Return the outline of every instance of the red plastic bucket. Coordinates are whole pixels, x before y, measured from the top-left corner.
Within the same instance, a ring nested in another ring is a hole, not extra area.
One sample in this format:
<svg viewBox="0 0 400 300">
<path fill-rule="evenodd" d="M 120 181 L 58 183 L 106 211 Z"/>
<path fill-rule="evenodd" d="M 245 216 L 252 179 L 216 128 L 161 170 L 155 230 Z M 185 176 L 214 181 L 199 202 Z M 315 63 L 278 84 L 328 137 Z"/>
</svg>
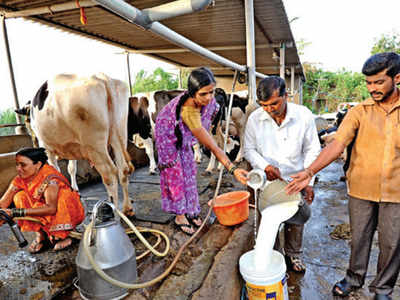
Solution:
<svg viewBox="0 0 400 300">
<path fill-rule="evenodd" d="M 250 194 L 248 191 L 234 191 L 219 195 L 215 200 L 215 203 L 213 209 L 216 216 L 220 224 L 229 226 L 238 224 L 243 222 L 248 219 L 249 213 L 249 201 L 248 201 Z"/>
</svg>

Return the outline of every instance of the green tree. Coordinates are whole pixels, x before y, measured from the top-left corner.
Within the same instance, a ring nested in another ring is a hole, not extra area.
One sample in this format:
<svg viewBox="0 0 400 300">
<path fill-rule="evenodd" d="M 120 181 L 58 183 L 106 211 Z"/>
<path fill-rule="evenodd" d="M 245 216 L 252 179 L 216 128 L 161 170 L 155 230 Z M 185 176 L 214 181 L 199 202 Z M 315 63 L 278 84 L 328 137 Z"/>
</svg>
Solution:
<svg viewBox="0 0 400 300">
<path fill-rule="evenodd" d="M 315 107 L 315 101 L 319 99 L 325 99 L 327 104 L 326 107 L 321 108 L 321 111 L 314 111 L 314 113 L 320 113 L 324 112 L 326 108 L 330 112 L 336 111 L 338 103 L 343 102 L 359 102 L 369 97 L 369 94 L 366 87 L 364 75 L 360 73 L 348 71 L 344 69 L 337 72 L 332 72 L 326 71 L 309 64 L 304 64 L 304 68 L 306 75 L 306 81 L 303 87 L 303 100 L 306 106 L 312 109 Z"/>
<path fill-rule="evenodd" d="M 0 112 L 0 124 L 16 124 L 16 116 L 14 110 L 11 108 L 7 109 L 7 110 Z M 3 136 L 10 135 L 14 134 L 14 127 L 6 127 L 4 128 L 0 128 L 0 135 Z"/>
<path fill-rule="evenodd" d="M 371 51 L 372 55 L 377 53 L 386 52 L 394 52 L 398 54 L 400 54 L 400 34 L 397 32 L 392 32 L 394 33 L 384 34 L 379 38 L 375 38 L 375 43 Z"/>
<path fill-rule="evenodd" d="M 161 68 L 157 68 L 152 74 L 148 74 L 143 70 L 141 70 L 137 73 L 132 89 L 133 94 L 144 92 L 149 92 L 159 90 L 170 90 L 178 88 L 178 82 L 177 78 L 174 78 L 174 74 L 169 73 L 165 71 Z"/>
</svg>

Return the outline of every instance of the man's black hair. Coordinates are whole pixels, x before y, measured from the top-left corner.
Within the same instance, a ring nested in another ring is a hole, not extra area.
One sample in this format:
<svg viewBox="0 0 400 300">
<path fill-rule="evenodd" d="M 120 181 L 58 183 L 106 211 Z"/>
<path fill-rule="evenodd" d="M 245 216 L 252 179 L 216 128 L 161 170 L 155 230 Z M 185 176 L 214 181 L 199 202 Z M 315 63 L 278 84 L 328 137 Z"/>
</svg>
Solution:
<svg viewBox="0 0 400 300">
<path fill-rule="evenodd" d="M 281 77 L 275 76 L 269 76 L 260 81 L 260 82 L 257 88 L 257 95 L 258 101 L 267 101 L 272 95 L 274 91 L 278 90 L 279 92 L 279 97 L 281 97 L 285 95 L 286 91 L 286 87 L 285 82 Z"/>
<path fill-rule="evenodd" d="M 365 62 L 362 68 L 362 73 L 367 76 L 374 75 L 386 69 L 387 69 L 386 74 L 392 78 L 393 78 L 400 73 L 400 56 L 393 52 L 386 52 L 382 53 L 379 53 L 372 56 Z"/>
</svg>

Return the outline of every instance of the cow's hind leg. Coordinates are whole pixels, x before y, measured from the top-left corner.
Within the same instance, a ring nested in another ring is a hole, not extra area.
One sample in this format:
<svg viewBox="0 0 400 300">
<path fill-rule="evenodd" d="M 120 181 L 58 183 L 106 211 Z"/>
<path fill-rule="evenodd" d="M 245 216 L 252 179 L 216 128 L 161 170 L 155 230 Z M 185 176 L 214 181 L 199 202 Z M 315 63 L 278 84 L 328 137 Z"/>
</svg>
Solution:
<svg viewBox="0 0 400 300">
<path fill-rule="evenodd" d="M 95 151 L 93 150 L 89 152 L 89 160 L 94 166 L 99 173 L 102 178 L 103 183 L 105 186 L 110 201 L 113 202 L 117 209 L 119 208 L 118 203 L 118 181 L 117 177 L 118 171 L 108 152 L 106 147 L 103 152 Z"/>
<path fill-rule="evenodd" d="M 49 164 L 54 167 L 57 171 L 61 172 L 61 171 L 58 164 L 57 157 L 54 153 L 47 150 L 48 160 Z"/>
<path fill-rule="evenodd" d="M 149 174 L 152 175 L 156 174 L 156 165 L 154 156 L 154 152 L 153 141 L 151 137 L 148 138 L 144 140 L 143 141 L 145 151 L 149 159 L 150 164 L 149 169 Z"/>
<path fill-rule="evenodd" d="M 77 161 L 75 160 L 69 160 L 68 165 L 68 172 L 70 176 L 71 180 L 71 185 L 74 190 L 79 191 L 79 189 L 77 183 L 76 177 L 77 169 Z"/>
<path fill-rule="evenodd" d="M 130 174 L 134 171 L 134 168 L 130 161 L 130 157 L 126 150 L 126 146 L 122 141 L 117 134 L 113 134 L 111 140 L 111 145 L 115 158 L 114 158 L 118 171 L 119 181 L 122 187 L 123 197 L 123 213 L 129 216 L 134 216 L 135 212 L 134 212 L 132 204 L 129 198 L 128 190 L 129 178 Z"/>
</svg>

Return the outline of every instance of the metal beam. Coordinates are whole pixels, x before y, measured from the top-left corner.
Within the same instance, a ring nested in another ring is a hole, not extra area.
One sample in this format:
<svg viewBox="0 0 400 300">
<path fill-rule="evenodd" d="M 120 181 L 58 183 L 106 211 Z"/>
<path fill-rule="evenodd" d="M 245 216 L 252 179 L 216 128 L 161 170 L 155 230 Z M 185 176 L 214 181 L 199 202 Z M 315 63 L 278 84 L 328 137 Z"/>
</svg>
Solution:
<svg viewBox="0 0 400 300">
<path fill-rule="evenodd" d="M 16 11 L 2 11 L 1 13 L 7 18 L 12 18 L 25 17 L 44 14 L 52 14 L 58 12 L 75 9 L 80 9 L 77 6 L 76 1 L 72 1 L 66 3 L 56 4 L 35 8 L 31 9 Z M 79 7 L 90 7 L 98 5 L 91 0 L 79 0 Z"/>
<path fill-rule="evenodd" d="M 190 52 L 190 50 L 189 49 L 177 48 L 169 48 L 167 49 L 147 49 L 133 50 L 129 50 L 129 52 L 137 54 L 153 54 L 172 53 L 181 53 Z M 240 45 L 236 46 L 229 46 L 211 47 L 205 48 L 211 51 L 221 51 L 242 50 L 246 50 L 246 46 L 244 45 Z M 264 49 L 280 47 L 280 44 L 269 44 L 267 45 L 256 45 L 255 48 L 258 49 Z"/>
<path fill-rule="evenodd" d="M 132 98 L 132 89 L 131 74 L 130 67 L 129 52 L 126 52 L 126 56 L 127 68 L 128 79 L 129 85 L 129 89 L 130 95 Z"/>
<path fill-rule="evenodd" d="M 256 99 L 256 86 L 255 63 L 255 48 L 254 19 L 254 5 L 253 0 L 245 0 L 245 8 L 246 30 L 246 52 L 248 72 L 248 96 L 249 104 L 254 104 Z"/>
<path fill-rule="evenodd" d="M 226 66 L 241 72 L 246 72 L 247 70 L 246 66 L 240 65 L 206 49 L 173 31 L 167 27 L 158 22 L 153 22 L 146 29 L 171 42 L 181 47 L 184 47 L 197 54 L 221 65 Z M 107 9 L 115 13 L 125 19 L 140 26 L 137 22 L 137 20 L 141 20 L 143 16 L 140 10 L 121 0 L 94 0 Z M 264 77 L 266 76 L 264 74 L 256 73 L 257 76 Z"/>
<path fill-rule="evenodd" d="M 6 53 L 9 70 L 10 78 L 13 92 L 15 109 L 19 109 L 20 108 L 18 98 L 17 90 L 15 80 L 14 73 L 10 51 L 8 37 L 6 23 L 5 18 L 4 16 L 0 16 L 2 25 L 3 36 Z M 16 115 L 17 123 L 22 125 L 22 119 L 21 115 L 17 114 Z"/>
<path fill-rule="evenodd" d="M 283 43 L 280 48 L 280 77 L 283 79 L 285 79 L 285 44 Z"/>
</svg>

